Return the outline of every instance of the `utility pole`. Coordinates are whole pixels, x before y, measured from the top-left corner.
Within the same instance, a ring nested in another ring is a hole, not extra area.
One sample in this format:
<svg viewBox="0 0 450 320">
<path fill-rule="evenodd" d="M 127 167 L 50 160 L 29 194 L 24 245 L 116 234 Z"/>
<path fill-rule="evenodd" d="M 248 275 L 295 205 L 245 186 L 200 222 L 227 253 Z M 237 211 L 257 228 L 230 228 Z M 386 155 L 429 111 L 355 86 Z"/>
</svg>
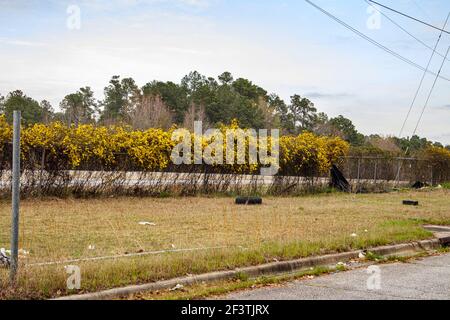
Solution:
<svg viewBox="0 0 450 320">
<path fill-rule="evenodd" d="M 20 193 L 20 135 L 21 111 L 14 111 L 13 118 L 13 148 L 12 171 L 12 214 L 11 237 L 11 253 L 10 276 L 10 281 L 13 286 L 16 282 L 18 266 L 18 253 L 19 231 L 19 215 Z"/>
</svg>

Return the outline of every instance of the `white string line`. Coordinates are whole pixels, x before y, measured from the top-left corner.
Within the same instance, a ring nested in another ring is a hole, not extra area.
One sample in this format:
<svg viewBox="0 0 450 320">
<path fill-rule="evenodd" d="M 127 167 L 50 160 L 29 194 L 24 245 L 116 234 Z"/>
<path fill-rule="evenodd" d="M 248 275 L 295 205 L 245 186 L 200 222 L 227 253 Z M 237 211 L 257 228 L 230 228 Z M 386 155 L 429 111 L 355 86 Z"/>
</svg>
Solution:
<svg viewBox="0 0 450 320">
<path fill-rule="evenodd" d="M 123 258 L 144 256 L 161 254 L 168 253 L 176 253 L 185 252 L 202 251 L 209 250 L 230 248 L 234 248 L 234 246 L 218 246 L 216 247 L 196 248 L 180 249 L 162 250 L 145 252 L 128 254 L 116 255 L 96 257 L 66 260 L 47 262 L 39 263 L 25 264 L 26 267 L 42 266 L 46 266 L 82 262 L 96 261 L 118 259 Z M 240 248 L 244 247 L 238 246 Z"/>
</svg>

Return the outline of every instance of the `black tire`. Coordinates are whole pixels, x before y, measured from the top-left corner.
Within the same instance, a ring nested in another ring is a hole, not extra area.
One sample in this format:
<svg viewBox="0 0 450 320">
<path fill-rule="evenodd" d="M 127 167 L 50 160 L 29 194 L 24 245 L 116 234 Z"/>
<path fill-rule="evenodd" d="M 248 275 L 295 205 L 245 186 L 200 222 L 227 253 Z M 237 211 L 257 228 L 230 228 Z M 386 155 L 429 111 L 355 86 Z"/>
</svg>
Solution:
<svg viewBox="0 0 450 320">
<path fill-rule="evenodd" d="M 417 201 L 408 200 L 404 200 L 403 203 L 403 205 L 416 206 L 420 205 L 419 204 L 419 202 Z"/>
<path fill-rule="evenodd" d="M 235 202 L 237 206 L 238 205 L 262 205 L 262 198 L 258 197 L 237 197 Z"/>
</svg>

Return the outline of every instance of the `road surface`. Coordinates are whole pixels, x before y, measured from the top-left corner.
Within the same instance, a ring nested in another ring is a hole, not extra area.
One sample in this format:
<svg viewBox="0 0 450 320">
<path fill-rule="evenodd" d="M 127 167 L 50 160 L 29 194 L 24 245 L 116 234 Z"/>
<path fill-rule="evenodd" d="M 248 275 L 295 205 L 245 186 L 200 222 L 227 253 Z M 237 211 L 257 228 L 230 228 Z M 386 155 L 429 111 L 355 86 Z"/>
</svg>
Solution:
<svg viewBox="0 0 450 320">
<path fill-rule="evenodd" d="M 370 278 L 369 285 L 373 290 L 368 289 L 368 280 L 371 276 L 366 268 L 322 276 L 311 280 L 298 280 L 279 287 L 265 288 L 231 294 L 224 298 L 234 300 L 361 300 L 418 300 L 450 300 L 450 254 L 430 257 L 419 260 L 414 260 L 407 263 L 400 263 L 379 265 L 379 278 Z"/>
</svg>

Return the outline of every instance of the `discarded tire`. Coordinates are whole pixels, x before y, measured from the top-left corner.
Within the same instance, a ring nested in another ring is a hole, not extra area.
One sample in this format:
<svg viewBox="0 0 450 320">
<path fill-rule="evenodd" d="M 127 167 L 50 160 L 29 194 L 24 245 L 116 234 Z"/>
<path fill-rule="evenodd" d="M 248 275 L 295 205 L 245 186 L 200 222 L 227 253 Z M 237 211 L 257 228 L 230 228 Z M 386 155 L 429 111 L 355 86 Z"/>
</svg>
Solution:
<svg viewBox="0 0 450 320">
<path fill-rule="evenodd" d="M 420 205 L 419 204 L 419 202 L 418 201 L 408 200 L 404 200 L 403 203 L 403 205 L 416 206 Z"/>
<path fill-rule="evenodd" d="M 262 198 L 258 197 L 237 197 L 235 203 L 238 205 L 262 205 Z"/>
</svg>

